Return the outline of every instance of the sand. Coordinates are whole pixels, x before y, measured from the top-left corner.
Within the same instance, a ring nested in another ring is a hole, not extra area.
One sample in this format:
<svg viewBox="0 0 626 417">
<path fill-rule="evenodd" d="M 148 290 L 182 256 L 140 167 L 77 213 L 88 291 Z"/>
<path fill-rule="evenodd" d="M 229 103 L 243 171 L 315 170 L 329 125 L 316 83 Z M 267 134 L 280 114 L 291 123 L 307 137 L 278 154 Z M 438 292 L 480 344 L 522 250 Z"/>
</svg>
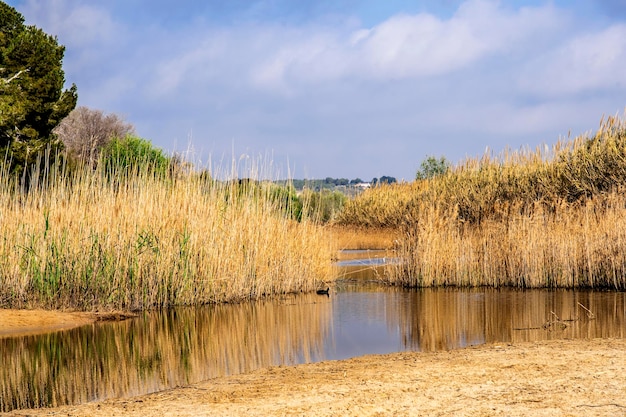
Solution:
<svg viewBox="0 0 626 417">
<path fill-rule="evenodd" d="M 593 339 L 589 340 L 558 340 L 526 343 L 487 345 L 445 352 L 426 353 L 412 352 L 367 356 L 341 361 L 331 361 L 287 367 L 274 367 L 258 370 L 248 374 L 217 378 L 188 386 L 142 396 L 47 409 L 13 411 L 7 415 L 115 416 L 120 415 L 148 417 L 159 416 L 418 416 L 626 416 L 626 339 Z M 49 329 L 67 326 L 74 318 L 78 324 L 86 319 L 85 313 L 60 313 L 40 312 L 39 323 Z M 27 317 L 36 317 L 32 311 L 27 313 L 0 311 L 0 326 L 10 324 L 16 334 L 19 320 L 7 321 L 7 317 L 14 317 L 27 324 L 29 333 L 35 329 Z"/>
<path fill-rule="evenodd" d="M 69 312 L 42 310 L 22 310 L 0 309 L 0 338 L 39 334 L 56 331 L 66 330 L 99 321 L 114 320 L 121 320 L 136 316 L 132 313 L 122 312 Z"/>
</svg>

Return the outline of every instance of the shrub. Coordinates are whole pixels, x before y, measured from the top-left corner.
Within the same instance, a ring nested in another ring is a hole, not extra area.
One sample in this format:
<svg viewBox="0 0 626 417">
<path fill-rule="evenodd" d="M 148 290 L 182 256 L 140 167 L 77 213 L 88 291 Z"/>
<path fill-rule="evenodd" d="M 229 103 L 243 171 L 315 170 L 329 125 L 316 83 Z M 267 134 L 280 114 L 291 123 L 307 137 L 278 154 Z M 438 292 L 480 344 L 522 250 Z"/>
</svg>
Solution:
<svg viewBox="0 0 626 417">
<path fill-rule="evenodd" d="M 170 163 L 170 159 L 161 149 L 154 147 L 150 141 L 134 136 L 129 135 L 123 138 L 116 138 L 109 142 L 102 150 L 100 161 L 104 166 L 107 173 L 116 173 L 116 175 L 129 175 L 133 173 L 147 172 L 162 178 L 166 177 L 169 171 Z"/>
</svg>

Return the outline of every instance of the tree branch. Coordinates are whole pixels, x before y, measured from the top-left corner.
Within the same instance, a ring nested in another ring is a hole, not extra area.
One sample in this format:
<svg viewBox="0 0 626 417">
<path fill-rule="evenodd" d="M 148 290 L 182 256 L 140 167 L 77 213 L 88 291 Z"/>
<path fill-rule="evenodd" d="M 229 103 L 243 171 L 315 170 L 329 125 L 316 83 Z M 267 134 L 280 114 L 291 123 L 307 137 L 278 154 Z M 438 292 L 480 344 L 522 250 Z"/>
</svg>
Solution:
<svg viewBox="0 0 626 417">
<path fill-rule="evenodd" d="M 30 70 L 28 69 L 24 69 L 26 70 L 21 70 L 11 77 L 7 79 L 2 78 L 1 80 L 4 84 L 8 84 L 9 83 L 15 79 L 17 79 L 22 73 L 27 72 Z"/>
</svg>

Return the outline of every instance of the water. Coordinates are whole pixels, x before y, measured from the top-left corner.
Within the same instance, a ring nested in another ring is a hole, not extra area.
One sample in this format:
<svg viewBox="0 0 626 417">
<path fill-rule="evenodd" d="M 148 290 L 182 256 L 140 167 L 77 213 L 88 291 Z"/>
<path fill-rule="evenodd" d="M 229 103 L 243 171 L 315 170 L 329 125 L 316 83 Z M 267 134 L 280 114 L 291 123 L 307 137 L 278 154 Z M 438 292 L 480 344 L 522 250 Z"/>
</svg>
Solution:
<svg viewBox="0 0 626 417">
<path fill-rule="evenodd" d="M 422 351 L 446 350 L 490 342 L 514 342 L 561 338 L 626 337 L 626 293 L 589 291 L 528 291 L 479 289 L 465 290 L 443 289 L 405 290 L 378 285 L 377 279 L 385 262 L 394 262 L 390 254 L 371 252 L 349 253 L 341 262 L 342 279 L 331 289 L 330 297 L 313 294 L 287 296 L 271 301 L 147 312 L 138 318 L 118 323 L 99 323 L 68 331 L 36 336 L 0 339 L 0 411 L 22 408 L 51 406 L 147 393 L 230 374 L 243 373 L 262 367 L 293 364 L 407 350 Z M 563 329 L 558 325 L 543 326 L 558 319 L 567 326 Z M 591 318 L 581 304 L 594 314 Z"/>
</svg>

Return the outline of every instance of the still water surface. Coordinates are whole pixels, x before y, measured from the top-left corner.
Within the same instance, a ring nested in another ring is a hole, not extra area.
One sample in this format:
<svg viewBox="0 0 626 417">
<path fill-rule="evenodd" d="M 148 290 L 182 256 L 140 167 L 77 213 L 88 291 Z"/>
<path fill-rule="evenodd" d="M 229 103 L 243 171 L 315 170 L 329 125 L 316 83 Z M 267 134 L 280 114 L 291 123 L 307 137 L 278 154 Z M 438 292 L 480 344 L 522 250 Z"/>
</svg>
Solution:
<svg viewBox="0 0 626 417">
<path fill-rule="evenodd" d="M 379 285 L 376 280 L 385 262 L 394 261 L 373 252 L 356 252 L 340 262 L 342 278 L 333 288 L 329 297 L 313 294 L 286 296 L 270 301 L 147 312 L 138 318 L 118 323 L 101 323 L 47 335 L 0 339 L 0 411 L 22 408 L 58 405 L 148 393 L 224 375 L 248 372 L 261 367 L 293 364 L 407 350 L 423 351 L 444 350 L 491 342 L 513 342 L 560 338 L 626 337 L 626 294 L 617 292 L 468 289 L 446 289 L 403 290 Z M 542 326 L 558 316 L 568 327 Z M 594 313 L 592 319 L 582 305 Z"/>
</svg>

